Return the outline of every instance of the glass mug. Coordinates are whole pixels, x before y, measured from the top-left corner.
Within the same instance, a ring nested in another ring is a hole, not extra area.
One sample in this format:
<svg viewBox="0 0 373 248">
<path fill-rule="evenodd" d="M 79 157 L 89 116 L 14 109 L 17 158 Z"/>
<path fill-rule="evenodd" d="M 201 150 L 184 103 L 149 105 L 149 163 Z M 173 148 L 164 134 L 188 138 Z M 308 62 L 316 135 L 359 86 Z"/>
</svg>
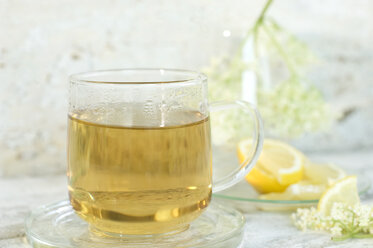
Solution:
<svg viewBox="0 0 373 248">
<path fill-rule="evenodd" d="M 241 101 L 213 104 L 209 106 L 207 99 L 207 79 L 205 75 L 194 71 L 163 69 L 125 69 L 82 73 L 70 76 L 68 127 L 68 186 L 70 202 L 76 213 L 98 231 L 111 234 L 128 234 L 141 235 L 165 233 L 186 229 L 189 223 L 198 217 L 209 204 L 212 192 L 220 191 L 235 184 L 245 176 L 256 162 L 262 146 L 262 125 L 257 110 L 248 103 Z M 224 177 L 212 181 L 212 160 L 209 109 L 236 108 L 241 108 L 254 119 L 254 130 L 253 145 L 247 160 Z"/>
</svg>

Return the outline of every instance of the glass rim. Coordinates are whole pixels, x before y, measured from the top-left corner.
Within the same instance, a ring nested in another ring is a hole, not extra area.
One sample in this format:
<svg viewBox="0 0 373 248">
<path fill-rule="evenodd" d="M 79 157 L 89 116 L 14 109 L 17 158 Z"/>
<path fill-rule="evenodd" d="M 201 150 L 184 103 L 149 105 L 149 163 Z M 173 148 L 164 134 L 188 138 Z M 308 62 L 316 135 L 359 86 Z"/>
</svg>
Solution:
<svg viewBox="0 0 373 248">
<path fill-rule="evenodd" d="M 77 83 L 100 84 L 127 85 L 136 85 L 140 84 L 144 85 L 151 84 L 164 84 L 187 83 L 201 83 L 207 81 L 207 76 L 200 72 L 192 70 L 181 69 L 163 68 L 121 68 L 118 69 L 95 70 L 73 74 L 69 76 L 70 83 Z M 150 80 L 152 81 L 140 80 L 136 81 L 132 80 L 98 80 L 92 78 L 99 76 L 112 75 L 116 73 L 136 73 L 147 72 L 160 73 L 157 75 L 174 74 L 184 75 L 185 78 L 174 80 Z"/>
</svg>

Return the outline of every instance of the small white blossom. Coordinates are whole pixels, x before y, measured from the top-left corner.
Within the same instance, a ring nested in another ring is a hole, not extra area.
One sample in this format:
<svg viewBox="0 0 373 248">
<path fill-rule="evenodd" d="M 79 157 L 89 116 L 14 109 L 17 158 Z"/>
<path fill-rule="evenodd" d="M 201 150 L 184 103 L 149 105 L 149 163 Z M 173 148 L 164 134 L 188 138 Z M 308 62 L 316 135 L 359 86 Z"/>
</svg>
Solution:
<svg viewBox="0 0 373 248">
<path fill-rule="evenodd" d="M 368 206 L 365 205 L 355 206 L 354 212 L 357 218 L 356 219 L 360 227 L 367 227 L 370 225 L 370 221 L 372 214 L 372 208 Z"/>
<path fill-rule="evenodd" d="M 323 215 L 314 208 L 297 209 L 296 213 L 292 214 L 292 218 L 295 224 L 299 229 L 304 230 L 310 229 L 313 230 L 323 230 L 331 232 L 334 240 L 341 240 L 352 237 L 373 237 L 373 210 L 371 206 L 356 204 L 355 206 L 351 206 L 341 203 L 334 203 L 332 207 L 330 215 L 328 216 Z"/>
<path fill-rule="evenodd" d="M 330 229 L 331 233 L 335 236 L 341 236 L 342 234 L 342 229 L 339 225 L 335 225 L 331 228 Z"/>
</svg>

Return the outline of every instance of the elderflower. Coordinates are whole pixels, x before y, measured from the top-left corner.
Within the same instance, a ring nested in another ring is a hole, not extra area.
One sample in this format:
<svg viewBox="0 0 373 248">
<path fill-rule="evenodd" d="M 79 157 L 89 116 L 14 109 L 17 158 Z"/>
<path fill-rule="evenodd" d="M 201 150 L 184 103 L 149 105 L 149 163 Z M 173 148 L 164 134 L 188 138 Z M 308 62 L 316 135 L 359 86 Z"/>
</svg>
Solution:
<svg viewBox="0 0 373 248">
<path fill-rule="evenodd" d="M 322 95 L 316 88 L 306 84 L 296 77 L 282 82 L 272 89 L 268 91 L 260 90 L 258 92 L 258 107 L 267 125 L 274 134 L 287 137 L 297 137 L 306 132 L 314 132 L 318 130 L 323 130 L 329 127 L 332 115 L 329 106 L 324 100 Z"/>
<path fill-rule="evenodd" d="M 327 216 L 319 212 L 314 208 L 297 209 L 297 212 L 292 214 L 292 218 L 295 226 L 304 231 L 307 230 L 319 230 L 328 231 L 333 235 L 332 240 L 344 240 L 350 238 L 364 238 L 373 237 L 373 208 L 370 206 L 358 204 L 353 206 L 349 206 L 343 203 L 334 203 L 329 216 Z"/>
<path fill-rule="evenodd" d="M 330 229 L 331 233 L 335 236 L 341 236 L 342 234 L 342 227 L 341 229 L 340 224 L 337 223 L 336 225 L 331 228 Z"/>
<path fill-rule="evenodd" d="M 282 28 L 275 20 L 266 17 L 266 13 L 274 0 L 267 0 L 261 13 L 235 52 L 219 59 L 213 59 L 209 67 L 203 70 L 209 78 L 210 85 L 209 94 L 209 99 L 213 101 L 239 98 L 243 95 L 251 96 L 251 102 L 256 104 L 263 118 L 266 130 L 273 136 L 288 138 L 296 138 L 308 133 L 326 130 L 337 116 L 333 114 L 329 106 L 319 90 L 304 78 L 304 70 L 306 66 L 316 61 L 316 57 L 305 44 Z M 228 114 L 213 124 L 219 127 L 218 131 L 213 133 L 221 136 L 222 143 L 231 138 L 241 137 L 247 128 L 244 121 L 239 120 Z M 254 76 L 249 83 L 253 86 L 254 92 L 244 92 L 243 81 L 244 72 L 252 72 Z M 279 72 L 275 76 L 276 80 L 270 80 L 270 74 L 278 70 L 278 63 L 285 65 L 286 71 L 284 70 L 286 77 L 282 79 Z"/>
</svg>

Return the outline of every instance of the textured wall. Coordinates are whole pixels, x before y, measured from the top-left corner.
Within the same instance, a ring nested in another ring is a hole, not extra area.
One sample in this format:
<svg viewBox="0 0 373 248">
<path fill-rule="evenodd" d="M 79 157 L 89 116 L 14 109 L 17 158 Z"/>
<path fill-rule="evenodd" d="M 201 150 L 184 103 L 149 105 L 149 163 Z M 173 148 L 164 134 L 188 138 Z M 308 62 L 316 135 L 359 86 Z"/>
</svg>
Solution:
<svg viewBox="0 0 373 248">
<path fill-rule="evenodd" d="M 165 0 L 91 1 L 1 0 L 0 8 L 0 175 L 15 175 L 19 172 L 30 174 L 56 173 L 64 170 L 65 162 L 67 75 L 77 72 L 98 69 L 126 67 L 172 67 L 198 69 L 207 64 L 212 57 L 227 53 L 237 45 L 242 35 L 253 22 L 264 1 L 222 0 L 218 1 L 196 0 L 185 1 Z M 373 2 L 368 0 L 281 0 L 277 0 L 269 14 L 307 43 L 318 55 L 322 62 L 310 72 L 310 77 L 323 91 L 328 99 L 336 108 L 350 110 L 350 114 L 327 134 L 307 136 L 301 143 L 304 148 L 312 150 L 316 140 L 319 149 L 350 149 L 373 146 L 373 93 Z M 222 37 L 222 31 L 229 29 L 233 35 L 228 38 Z"/>
</svg>

